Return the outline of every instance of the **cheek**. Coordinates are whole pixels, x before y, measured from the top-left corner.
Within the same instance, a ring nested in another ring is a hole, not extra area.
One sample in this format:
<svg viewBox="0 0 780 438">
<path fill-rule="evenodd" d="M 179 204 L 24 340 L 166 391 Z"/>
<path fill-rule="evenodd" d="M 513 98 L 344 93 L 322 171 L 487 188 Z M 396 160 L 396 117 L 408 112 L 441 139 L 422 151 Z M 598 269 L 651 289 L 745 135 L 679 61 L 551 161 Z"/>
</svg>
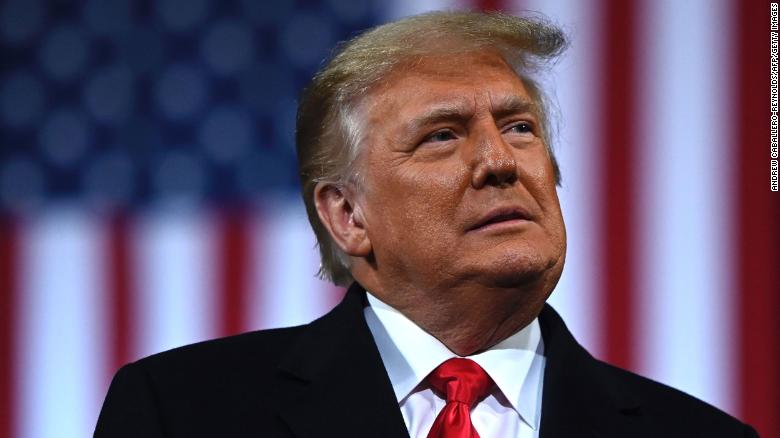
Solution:
<svg viewBox="0 0 780 438">
<path fill-rule="evenodd" d="M 452 225 L 461 197 L 464 172 L 458 172 L 454 166 L 448 169 L 441 166 L 410 166 L 405 169 L 383 175 L 375 181 L 382 186 L 378 187 L 377 196 L 382 199 L 387 208 L 391 208 L 395 211 L 386 211 L 387 215 L 384 221 L 387 227 L 401 228 L 395 234 L 401 238 L 427 239 L 442 238 L 442 232 Z"/>
<path fill-rule="evenodd" d="M 465 172 L 459 170 L 457 166 L 420 166 L 416 168 L 411 168 L 397 175 L 398 184 L 404 188 L 407 203 L 411 206 L 415 206 L 419 211 L 424 212 L 432 216 L 445 216 L 450 217 L 456 210 L 460 202 L 461 195 L 463 191 Z"/>
<path fill-rule="evenodd" d="M 565 230 L 554 178 L 554 173 L 552 165 L 545 151 L 543 154 L 536 154 L 526 157 L 522 162 L 521 174 L 525 175 L 524 182 L 527 189 L 538 204 L 543 215 L 543 227 L 547 233 L 557 245 L 565 245 Z"/>
<path fill-rule="evenodd" d="M 544 211 L 559 210 L 556 186 L 552 164 L 548 157 L 546 152 L 530 154 L 520 158 L 518 162 L 521 168 L 520 172 L 523 183 L 527 189 L 538 202 Z"/>
</svg>

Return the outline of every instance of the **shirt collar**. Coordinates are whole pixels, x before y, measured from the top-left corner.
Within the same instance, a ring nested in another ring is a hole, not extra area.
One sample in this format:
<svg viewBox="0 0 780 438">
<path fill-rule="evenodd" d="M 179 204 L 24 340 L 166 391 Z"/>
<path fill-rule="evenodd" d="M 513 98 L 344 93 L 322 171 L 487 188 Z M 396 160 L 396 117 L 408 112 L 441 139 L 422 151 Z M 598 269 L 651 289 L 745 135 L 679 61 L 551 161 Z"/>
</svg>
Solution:
<svg viewBox="0 0 780 438">
<path fill-rule="evenodd" d="M 397 310 L 375 297 L 369 292 L 367 296 L 369 305 L 364 309 L 366 320 L 388 373 L 397 401 L 401 404 L 426 377 L 434 369 L 444 361 L 458 356 L 437 339 L 426 332 Z M 541 401 L 544 365 L 543 344 L 538 319 L 534 319 L 529 325 L 484 352 L 467 357 L 478 363 L 492 378 L 503 395 L 522 419 L 534 430 L 538 430 L 541 413 Z"/>
</svg>

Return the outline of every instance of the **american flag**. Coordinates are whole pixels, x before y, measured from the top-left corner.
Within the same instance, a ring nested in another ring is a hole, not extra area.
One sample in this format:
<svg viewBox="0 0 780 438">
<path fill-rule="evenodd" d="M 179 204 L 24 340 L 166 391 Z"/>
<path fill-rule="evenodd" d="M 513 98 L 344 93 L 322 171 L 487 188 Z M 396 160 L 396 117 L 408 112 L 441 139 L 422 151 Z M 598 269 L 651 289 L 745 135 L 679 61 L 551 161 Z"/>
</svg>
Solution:
<svg viewBox="0 0 780 438">
<path fill-rule="evenodd" d="M 123 363 L 176 346 L 248 330 L 305 323 L 331 309 L 344 291 L 315 278 L 319 261 L 297 188 L 293 139 L 296 95 L 335 43 L 373 25 L 421 11 L 458 8 L 541 12 L 566 29 L 573 44 L 544 82 L 554 92 L 561 123 L 555 146 L 564 176 L 560 194 L 569 236 L 566 269 L 551 300 L 577 337 L 595 356 L 681 389 L 755 425 L 764 438 L 780 437 L 780 197 L 770 190 L 769 151 L 770 3 L 757 0 L 499 0 L 423 1 L 293 0 L 283 1 L 145 0 L 81 1 L 4 0 L 0 6 L 0 438 L 90 436 L 112 374 Z"/>
</svg>

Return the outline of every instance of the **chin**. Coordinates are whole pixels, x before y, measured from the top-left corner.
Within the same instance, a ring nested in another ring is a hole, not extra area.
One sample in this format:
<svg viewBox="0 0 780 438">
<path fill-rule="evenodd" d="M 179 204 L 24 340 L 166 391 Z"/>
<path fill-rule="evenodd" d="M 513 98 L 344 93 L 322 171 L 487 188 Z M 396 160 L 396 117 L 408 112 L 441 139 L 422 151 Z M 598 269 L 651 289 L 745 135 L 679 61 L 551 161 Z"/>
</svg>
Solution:
<svg viewBox="0 0 780 438">
<path fill-rule="evenodd" d="M 483 278 L 494 286 L 503 288 L 520 287 L 526 287 L 536 285 L 549 287 L 550 292 L 560 277 L 562 269 L 562 263 L 557 263 L 558 257 L 536 250 L 530 250 L 526 248 L 512 250 L 495 248 L 490 257 L 485 257 L 480 260 L 481 269 Z"/>
</svg>

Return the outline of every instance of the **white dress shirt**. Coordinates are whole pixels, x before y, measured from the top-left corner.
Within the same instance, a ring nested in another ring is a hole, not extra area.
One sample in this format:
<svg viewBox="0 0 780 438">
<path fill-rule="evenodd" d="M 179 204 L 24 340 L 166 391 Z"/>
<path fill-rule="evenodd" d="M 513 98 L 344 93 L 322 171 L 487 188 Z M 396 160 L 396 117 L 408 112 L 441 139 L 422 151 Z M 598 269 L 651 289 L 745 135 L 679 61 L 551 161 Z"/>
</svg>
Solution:
<svg viewBox="0 0 780 438">
<path fill-rule="evenodd" d="M 542 390 L 545 361 L 543 352 L 544 348 L 539 324 L 536 318 L 531 324 L 486 351 L 468 357 L 480 365 L 496 383 L 491 393 L 471 410 L 471 420 L 481 438 L 502 437 L 516 437 L 523 438 L 538 437 L 541 415 Z M 446 400 L 438 396 L 425 381 L 428 374 L 447 359 L 460 357 L 395 309 L 368 293 L 368 304 L 364 310 L 365 317 L 387 371 L 408 430 L 411 437 L 426 437 L 436 417 L 446 404 Z"/>
</svg>

